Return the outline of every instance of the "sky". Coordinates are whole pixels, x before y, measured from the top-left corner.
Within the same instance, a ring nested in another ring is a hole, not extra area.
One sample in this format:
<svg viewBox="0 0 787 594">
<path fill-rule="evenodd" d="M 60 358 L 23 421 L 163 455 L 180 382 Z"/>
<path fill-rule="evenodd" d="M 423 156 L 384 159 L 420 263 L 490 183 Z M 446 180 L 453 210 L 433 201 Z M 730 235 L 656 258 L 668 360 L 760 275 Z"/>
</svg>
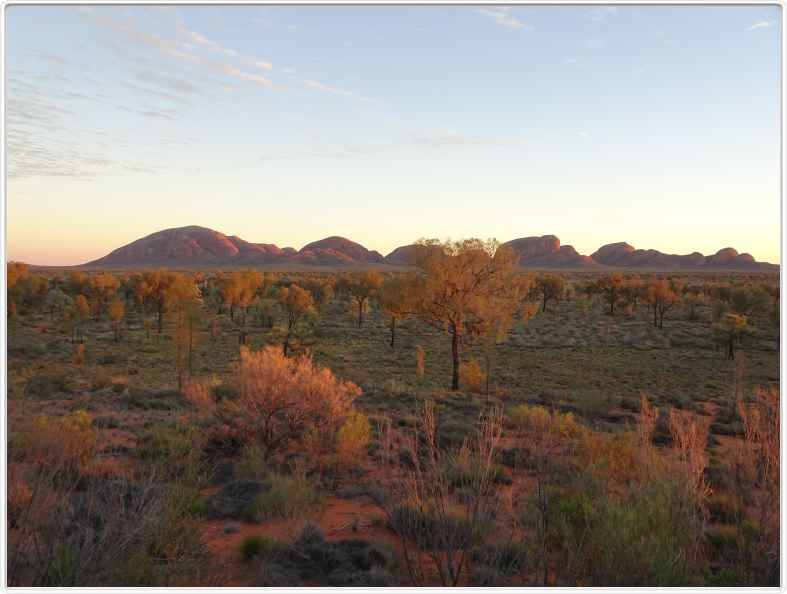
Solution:
<svg viewBox="0 0 787 594">
<path fill-rule="evenodd" d="M 552 233 L 584 255 L 615 241 L 671 253 L 714 252 L 729 245 L 762 261 L 780 262 L 780 6 L 773 6 L 138 6 L 10 6 L 6 7 L 6 122 L 7 258 L 35 264 L 68 265 L 91 261 L 126 243 L 165 228 L 199 224 L 249 241 L 297 247 L 326 236 L 341 235 L 384 253 L 422 237 L 511 239 Z"/>
</svg>

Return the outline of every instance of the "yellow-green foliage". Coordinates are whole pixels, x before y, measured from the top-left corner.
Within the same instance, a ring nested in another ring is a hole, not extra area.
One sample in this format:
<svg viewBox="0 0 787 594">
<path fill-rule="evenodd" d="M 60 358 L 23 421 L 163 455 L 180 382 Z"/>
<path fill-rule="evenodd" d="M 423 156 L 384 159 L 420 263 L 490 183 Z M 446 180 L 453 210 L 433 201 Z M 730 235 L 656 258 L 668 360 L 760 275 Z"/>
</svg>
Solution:
<svg viewBox="0 0 787 594">
<path fill-rule="evenodd" d="M 371 425 L 367 416 L 359 412 L 348 417 L 339 429 L 337 439 L 337 453 L 340 464 L 348 464 L 358 460 L 367 448 L 372 436 Z"/>
<path fill-rule="evenodd" d="M 484 386 L 486 381 L 486 374 L 481 368 L 480 364 L 476 361 L 472 360 L 460 364 L 459 372 L 461 381 L 466 390 L 473 392 L 480 392 Z"/>
<path fill-rule="evenodd" d="M 550 428 L 560 433 L 565 436 L 570 436 L 575 434 L 579 430 L 580 426 L 575 423 L 573 414 L 572 412 L 562 413 L 558 411 L 554 411 L 550 412 L 542 406 L 537 406 L 520 405 L 510 410 L 507 416 L 508 424 L 519 429 L 545 429 Z"/>
</svg>

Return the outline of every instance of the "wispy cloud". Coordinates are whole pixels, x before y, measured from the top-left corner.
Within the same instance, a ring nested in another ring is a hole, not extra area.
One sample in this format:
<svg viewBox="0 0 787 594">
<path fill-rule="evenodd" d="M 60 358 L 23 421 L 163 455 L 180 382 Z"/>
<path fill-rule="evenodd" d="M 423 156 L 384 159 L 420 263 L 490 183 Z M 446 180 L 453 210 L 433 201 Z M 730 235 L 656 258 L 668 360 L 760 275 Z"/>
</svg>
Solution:
<svg viewBox="0 0 787 594">
<path fill-rule="evenodd" d="M 589 139 L 591 135 L 590 133 L 586 131 L 580 130 L 578 133 L 578 135 L 582 141 Z"/>
<path fill-rule="evenodd" d="M 600 22 L 605 20 L 608 18 L 613 18 L 617 17 L 619 13 L 619 8 L 612 6 L 598 6 L 600 7 L 595 7 L 582 15 L 586 19 L 595 22 Z"/>
<path fill-rule="evenodd" d="M 220 66 L 222 71 L 226 74 L 230 76 L 239 78 L 256 84 L 271 89 L 281 89 L 281 87 L 269 79 L 259 75 L 245 72 L 228 63 Z"/>
<path fill-rule="evenodd" d="M 269 71 L 273 69 L 272 65 L 268 62 L 263 61 L 254 59 L 249 59 L 251 60 L 247 60 L 247 63 L 252 66 L 259 69 Z"/>
<path fill-rule="evenodd" d="M 65 66 L 71 66 L 71 63 L 60 56 L 48 50 L 37 53 L 36 56 L 37 58 L 60 65 Z"/>
<path fill-rule="evenodd" d="M 176 119 L 173 113 L 158 110 L 154 108 L 138 108 L 121 105 L 116 105 L 117 109 L 131 113 L 133 113 L 150 118 L 172 120 Z"/>
<path fill-rule="evenodd" d="M 774 20 L 769 21 L 761 21 L 754 24 L 746 28 L 747 31 L 750 31 L 758 29 L 766 28 L 770 28 L 774 27 L 778 25 L 778 21 Z"/>
<path fill-rule="evenodd" d="M 295 78 L 296 82 L 313 89 L 319 90 L 331 94 L 350 98 L 366 102 L 371 102 L 372 100 L 356 93 L 334 87 L 312 80 L 299 78 Z"/>
<path fill-rule="evenodd" d="M 445 133 L 423 134 L 410 135 L 409 143 L 413 146 L 418 147 L 433 147 L 468 146 L 521 146 L 531 144 L 527 139 L 502 137 L 464 135 L 453 131 L 443 132 Z"/>
<path fill-rule="evenodd" d="M 601 47 L 605 44 L 603 39 L 585 39 L 582 44 L 585 49 L 596 49 Z"/>
<path fill-rule="evenodd" d="M 181 28 L 179 31 L 181 35 L 193 43 L 203 46 L 229 57 L 234 57 L 238 56 L 238 52 L 224 47 L 218 43 L 207 38 L 197 32 Z"/>
<path fill-rule="evenodd" d="M 498 26 L 506 28 L 520 30 L 528 32 L 532 32 L 536 29 L 514 17 L 501 9 L 497 10 L 483 9 L 479 8 L 474 11 L 486 17 L 488 21 Z"/>
</svg>

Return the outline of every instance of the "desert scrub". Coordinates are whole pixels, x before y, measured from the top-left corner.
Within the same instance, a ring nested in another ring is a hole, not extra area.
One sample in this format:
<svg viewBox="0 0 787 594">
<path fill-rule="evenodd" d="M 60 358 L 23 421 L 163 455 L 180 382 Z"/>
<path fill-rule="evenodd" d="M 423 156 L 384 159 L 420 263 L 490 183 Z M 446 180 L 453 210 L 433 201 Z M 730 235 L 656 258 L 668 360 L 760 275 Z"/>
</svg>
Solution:
<svg viewBox="0 0 787 594">
<path fill-rule="evenodd" d="M 241 542 L 239 549 L 240 555 L 243 562 L 249 562 L 258 557 L 265 557 L 277 549 L 279 543 L 274 539 L 259 535 L 250 535 Z"/>
<path fill-rule="evenodd" d="M 294 475 L 290 476 L 274 473 L 269 476 L 269 488 L 255 496 L 243 509 L 243 516 L 245 520 L 257 522 L 273 518 L 291 518 L 302 517 L 318 508 L 322 504 L 323 496 L 304 475 Z"/>
<path fill-rule="evenodd" d="M 238 479 L 251 481 L 261 480 L 265 477 L 267 460 L 264 449 L 257 445 L 247 445 L 241 451 L 238 457 L 233 464 L 233 476 Z"/>
<path fill-rule="evenodd" d="M 359 413 L 355 413 L 347 418 L 338 430 L 336 451 L 337 465 L 341 468 L 357 464 L 359 460 L 367 449 L 372 436 L 372 431 L 369 419 L 366 415 Z"/>
<path fill-rule="evenodd" d="M 424 550 L 439 550 L 451 547 L 456 548 L 458 542 L 463 549 L 482 545 L 490 534 L 492 523 L 482 518 L 474 518 L 470 516 L 462 509 L 435 511 L 425 511 L 410 505 L 403 505 L 394 509 L 389 518 L 389 525 L 398 534 L 405 537 L 418 548 Z"/>
<path fill-rule="evenodd" d="M 195 442 L 195 432 L 193 426 L 184 426 L 173 423 L 156 423 L 151 425 L 138 440 L 136 450 L 137 457 L 173 476 L 184 473 L 195 465 L 198 452 Z"/>
</svg>

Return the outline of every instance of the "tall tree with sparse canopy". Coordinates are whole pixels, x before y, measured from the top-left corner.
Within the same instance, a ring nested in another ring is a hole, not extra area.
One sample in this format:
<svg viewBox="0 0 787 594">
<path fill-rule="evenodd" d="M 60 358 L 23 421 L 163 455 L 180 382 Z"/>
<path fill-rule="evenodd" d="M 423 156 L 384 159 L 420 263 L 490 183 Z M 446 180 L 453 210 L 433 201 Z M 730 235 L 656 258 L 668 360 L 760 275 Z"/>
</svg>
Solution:
<svg viewBox="0 0 787 594">
<path fill-rule="evenodd" d="M 742 341 L 744 337 L 751 336 L 754 332 L 748 325 L 746 316 L 727 312 L 729 313 L 722 314 L 719 323 L 712 325 L 712 336 L 717 342 L 724 342 L 727 346 L 725 360 L 734 360 L 735 356 L 734 349 L 734 344 L 735 340 Z"/>
<path fill-rule="evenodd" d="M 647 303 L 653 308 L 654 314 L 654 325 L 661 329 L 663 328 L 663 318 L 665 313 L 679 302 L 679 298 L 677 294 L 671 290 L 669 285 L 666 281 L 662 280 L 651 283 L 646 289 L 642 297 L 643 301 Z"/>
<path fill-rule="evenodd" d="M 610 306 L 609 315 L 614 317 L 614 310 L 615 306 L 619 300 L 624 287 L 624 282 L 620 273 L 615 272 L 600 279 L 597 283 L 597 287 L 603 294 L 605 299 Z"/>
<path fill-rule="evenodd" d="M 396 332 L 397 324 L 408 317 L 410 311 L 414 300 L 412 290 L 406 279 L 403 275 L 399 275 L 385 281 L 380 289 L 378 296 L 381 309 L 390 321 L 390 330 L 391 334 L 390 345 L 393 349 L 395 345 Z"/>
<path fill-rule="evenodd" d="M 178 381 L 178 392 L 183 394 L 183 376 L 185 355 L 190 344 L 190 318 L 192 310 L 201 306 L 200 291 L 194 283 L 193 279 L 181 273 L 170 273 L 169 282 L 165 293 L 165 297 L 169 312 L 173 315 L 175 324 L 173 328 L 177 355 Z"/>
<path fill-rule="evenodd" d="M 353 306 L 357 308 L 358 322 L 359 329 L 362 324 L 362 318 L 364 310 L 368 305 L 370 299 L 377 294 L 382 285 L 383 281 L 382 274 L 376 269 L 367 269 L 352 274 L 347 287 L 350 295 Z"/>
<path fill-rule="evenodd" d="M 161 270 L 143 270 L 141 281 L 137 284 L 136 295 L 138 301 L 146 312 L 151 310 L 156 312 L 158 317 L 158 334 L 162 333 L 163 315 L 166 305 L 166 295 L 171 278 L 170 274 Z"/>
<path fill-rule="evenodd" d="M 412 314 L 425 323 L 450 335 L 453 365 L 452 390 L 459 390 L 460 351 L 471 339 L 483 336 L 493 325 L 501 332 L 507 332 L 521 306 L 522 301 L 532 287 L 532 277 L 521 272 L 518 267 L 518 255 L 508 247 L 499 245 L 496 240 L 469 239 L 456 241 L 421 240 L 413 246 L 411 261 L 421 272 L 412 274 L 410 280 L 415 300 L 412 306 Z"/>
<path fill-rule="evenodd" d="M 293 335 L 298 333 L 298 326 L 313 311 L 313 299 L 310 292 L 295 284 L 293 284 L 288 287 L 283 287 L 279 289 L 279 304 L 287 319 L 285 328 L 280 327 L 274 328 L 274 334 L 281 337 L 282 341 L 283 352 L 286 357 L 290 348 Z"/>
<path fill-rule="evenodd" d="M 555 274 L 547 273 L 536 275 L 535 282 L 536 289 L 542 294 L 542 312 L 545 312 L 548 301 L 553 300 L 558 303 L 563 293 L 565 283 L 563 278 Z"/>
</svg>

